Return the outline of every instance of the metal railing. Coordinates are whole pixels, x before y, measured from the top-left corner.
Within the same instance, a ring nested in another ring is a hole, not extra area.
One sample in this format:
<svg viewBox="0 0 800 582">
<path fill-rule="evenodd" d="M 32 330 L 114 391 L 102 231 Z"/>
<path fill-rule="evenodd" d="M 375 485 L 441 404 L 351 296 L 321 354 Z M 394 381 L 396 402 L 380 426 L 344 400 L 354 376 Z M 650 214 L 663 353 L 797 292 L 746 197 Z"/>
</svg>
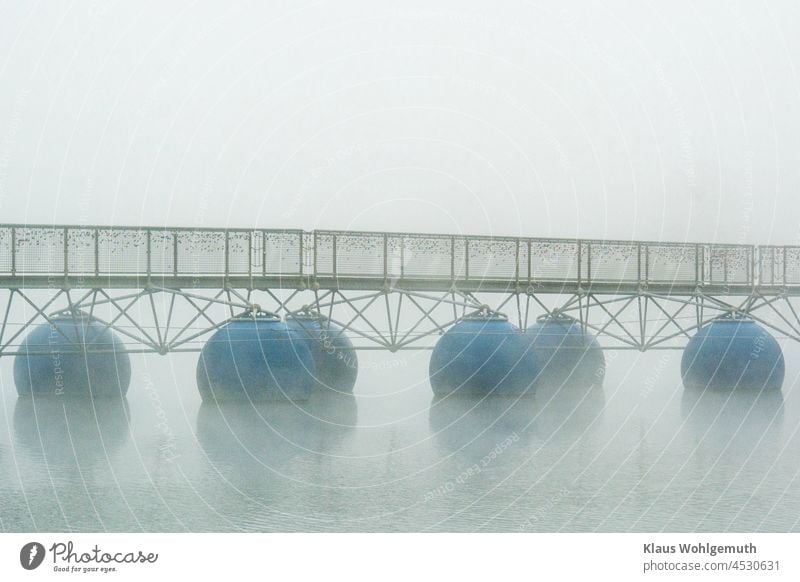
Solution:
<svg viewBox="0 0 800 582">
<path fill-rule="evenodd" d="M 314 231 L 313 236 L 314 274 L 321 277 L 382 277 L 388 279 L 444 279 L 456 281 L 500 281 L 530 284 L 535 282 L 610 283 L 656 284 L 661 283 L 694 285 L 711 284 L 750 285 L 754 284 L 755 246 L 734 245 L 497 237 L 325 231 Z"/>
<path fill-rule="evenodd" d="M 141 276 L 146 277 L 263 277 L 362 278 L 400 281 L 404 280 L 491 281 L 525 286 L 542 282 L 588 284 L 639 284 L 769 286 L 800 285 L 800 247 L 594 240 L 330 231 L 164 228 L 26 225 L 0 225 L 0 276 L 11 278 L 41 275 L 71 277 Z"/>
<path fill-rule="evenodd" d="M 252 277 L 303 273 L 303 231 L 279 230 L 104 227 L 0 225 L 0 274 L 15 276 L 35 275 L 94 276 L 101 277 L 127 275 L 154 276 L 246 276 Z"/>
</svg>

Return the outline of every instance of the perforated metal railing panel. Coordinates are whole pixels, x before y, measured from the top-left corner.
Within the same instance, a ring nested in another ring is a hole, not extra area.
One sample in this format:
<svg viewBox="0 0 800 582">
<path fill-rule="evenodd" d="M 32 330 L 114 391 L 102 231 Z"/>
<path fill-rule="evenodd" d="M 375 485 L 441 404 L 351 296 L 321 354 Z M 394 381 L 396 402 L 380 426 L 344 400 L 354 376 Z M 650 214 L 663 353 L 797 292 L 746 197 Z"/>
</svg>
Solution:
<svg viewBox="0 0 800 582">
<path fill-rule="evenodd" d="M 691 284 L 700 280 L 700 270 L 702 259 L 702 246 L 693 244 L 664 244 L 650 243 L 642 247 L 641 251 L 643 255 L 642 260 L 644 267 L 643 276 L 646 282 L 661 283 L 674 283 Z"/>
<path fill-rule="evenodd" d="M 517 276 L 517 247 L 518 241 L 510 239 L 477 238 L 465 239 L 468 250 L 468 270 L 467 274 L 468 278 L 498 280 L 515 280 Z"/>
<path fill-rule="evenodd" d="M 800 285 L 800 247 L 590 240 L 551 239 L 399 233 L 327 231 L 110 227 L 43 225 L 1 225 L 0 230 L 0 274 L 8 276 L 47 275 L 242 277 L 320 277 L 434 281 L 504 282 L 519 285 L 554 282 L 582 285 L 595 283 L 614 284 L 735 285 Z"/>
<path fill-rule="evenodd" d="M 588 250 L 586 246 L 581 247 L 578 241 L 540 240 L 532 240 L 531 245 L 531 280 L 538 281 L 577 281 L 582 278 L 586 280 L 586 258 L 584 254 Z M 584 268 L 578 273 L 582 264 Z"/>
<path fill-rule="evenodd" d="M 5 229 L 0 229 L 0 272 L 11 273 L 14 266 L 12 258 L 13 251 L 12 242 L 12 229 L 7 228 Z"/>
<path fill-rule="evenodd" d="M 176 265 L 175 258 L 176 233 L 165 230 L 163 231 L 153 231 L 150 236 L 150 272 L 156 274 L 170 274 L 175 272 Z"/>
<path fill-rule="evenodd" d="M 607 242 L 590 242 L 586 244 L 588 250 L 587 279 L 608 282 L 636 282 L 642 280 L 640 273 L 641 267 L 641 246 L 635 243 Z"/>
<path fill-rule="evenodd" d="M 103 274 L 134 274 L 147 273 L 148 258 L 147 253 L 147 233 L 143 230 L 127 230 L 103 229 L 98 231 L 98 273 Z"/>
<path fill-rule="evenodd" d="M 21 273 L 44 274 L 51 273 L 64 273 L 64 255 L 65 231 L 61 228 L 19 228 L 14 233 L 15 243 L 13 247 L 13 256 L 16 272 Z"/>
<path fill-rule="evenodd" d="M 734 245 L 708 245 L 704 270 L 705 278 L 708 283 L 733 284 L 746 284 L 753 281 L 752 264 L 753 260 L 752 247 L 745 247 Z"/>
</svg>

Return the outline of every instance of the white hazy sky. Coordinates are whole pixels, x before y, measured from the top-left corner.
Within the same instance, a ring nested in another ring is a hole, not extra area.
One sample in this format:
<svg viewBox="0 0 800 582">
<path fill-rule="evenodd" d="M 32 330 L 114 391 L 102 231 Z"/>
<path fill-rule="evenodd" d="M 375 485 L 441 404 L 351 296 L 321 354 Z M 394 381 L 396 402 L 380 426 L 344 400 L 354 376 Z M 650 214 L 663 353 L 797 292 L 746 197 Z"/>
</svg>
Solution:
<svg viewBox="0 0 800 582">
<path fill-rule="evenodd" d="M 0 1 L 0 222 L 13 222 L 361 229 L 800 244 L 800 4 L 795 0 L 473 2 L 467 1 L 208 2 Z"/>
</svg>

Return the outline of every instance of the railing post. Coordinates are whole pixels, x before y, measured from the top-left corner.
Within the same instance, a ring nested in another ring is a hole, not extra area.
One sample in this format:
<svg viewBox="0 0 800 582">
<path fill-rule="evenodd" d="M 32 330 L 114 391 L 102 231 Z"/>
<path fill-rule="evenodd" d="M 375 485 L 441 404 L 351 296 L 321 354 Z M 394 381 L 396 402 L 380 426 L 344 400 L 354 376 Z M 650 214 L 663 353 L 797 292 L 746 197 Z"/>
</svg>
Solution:
<svg viewBox="0 0 800 582">
<path fill-rule="evenodd" d="M 11 226 L 11 272 L 12 276 L 16 276 L 16 228 Z"/>
<path fill-rule="evenodd" d="M 700 271 L 700 278 L 701 284 L 705 284 L 706 282 L 711 283 L 713 278 L 713 270 L 710 265 L 711 257 L 708 249 L 708 245 L 700 245 L 700 263 L 699 267 Z M 706 266 L 706 257 L 709 256 L 709 267 Z"/>
<path fill-rule="evenodd" d="M 519 287 L 519 279 L 520 271 L 519 267 L 520 249 L 520 240 L 518 237 L 515 241 L 515 286 Z"/>
<path fill-rule="evenodd" d="M 100 232 L 98 228 L 94 228 L 94 273 L 97 278 L 99 275 L 99 238 Z"/>
<path fill-rule="evenodd" d="M 225 236 L 224 241 L 224 273 L 223 277 L 226 284 L 229 277 L 229 232 L 227 229 L 223 231 Z"/>
<path fill-rule="evenodd" d="M 581 240 L 577 240 L 577 281 L 579 288 L 582 283 L 582 244 Z"/>
<path fill-rule="evenodd" d="M 723 255 L 723 278 L 724 282 L 727 286 L 730 282 L 728 278 L 728 253 L 726 250 Z"/>
<path fill-rule="evenodd" d="M 783 280 L 782 284 L 787 286 L 787 280 L 786 275 L 787 269 L 788 249 L 785 245 L 784 247 L 783 258 Z M 773 256 L 773 264 L 774 262 L 774 254 Z M 774 266 L 773 268 L 773 273 L 774 271 Z"/>
<path fill-rule="evenodd" d="M 299 276 L 302 277 L 304 273 L 305 253 L 306 252 L 305 245 L 305 240 L 304 233 L 301 231 L 299 235 Z M 266 249 L 266 242 L 264 245 Z M 266 263 L 266 259 L 264 262 Z"/>
<path fill-rule="evenodd" d="M 451 235 L 450 239 L 451 253 L 451 282 L 455 282 L 455 249 L 454 245 L 455 237 Z"/>
<path fill-rule="evenodd" d="M 527 258 L 528 280 L 528 286 L 532 285 L 531 284 L 532 278 L 532 243 L 531 239 L 528 239 L 527 242 L 528 257 Z"/>
<path fill-rule="evenodd" d="M 383 236 L 383 273 L 384 281 L 388 281 L 388 234 L 384 233 Z"/>
<path fill-rule="evenodd" d="M 776 272 L 778 256 L 778 248 L 772 246 L 769 250 L 769 282 L 773 285 L 777 284 L 777 279 L 778 275 Z M 787 257 L 787 248 L 783 246 L 782 253 L 783 262 L 785 262 Z M 763 253 L 759 253 L 763 262 L 764 258 Z M 786 285 L 785 277 L 784 275 L 782 284 Z M 762 262 L 761 270 L 765 269 Z"/>
<path fill-rule="evenodd" d="M 332 238 L 332 274 L 335 278 L 338 276 L 337 269 L 337 235 L 333 233 Z"/>
<path fill-rule="evenodd" d="M 313 241 L 314 241 L 313 245 L 314 247 L 312 251 L 313 253 L 312 260 L 312 264 L 313 274 L 316 279 L 318 272 L 318 261 L 317 256 L 319 247 L 318 240 L 318 236 L 316 230 L 313 233 Z"/>
<path fill-rule="evenodd" d="M 151 230 L 147 228 L 146 233 L 146 273 L 148 282 L 151 278 Z"/>
<path fill-rule="evenodd" d="M 266 249 L 267 245 L 267 234 L 265 230 L 261 230 L 261 246 L 262 276 L 266 277 L 267 269 L 266 265 L 267 251 Z M 302 265 L 304 260 L 303 253 L 303 235 L 301 232 L 299 241 L 300 257 L 300 269 L 302 273 Z"/>
<path fill-rule="evenodd" d="M 179 270 L 179 231 L 175 230 L 174 229 L 173 233 L 173 273 L 176 279 L 180 271 Z"/>
<path fill-rule="evenodd" d="M 714 250 L 713 245 L 708 244 L 703 246 L 703 271 L 704 281 L 712 285 L 715 281 L 715 277 L 713 261 L 714 261 Z M 708 266 L 706 266 L 705 261 L 706 256 L 708 256 Z"/>
<path fill-rule="evenodd" d="M 465 264 L 465 280 L 469 280 L 469 252 L 470 254 L 469 238 L 465 237 L 464 240 Z"/>
<path fill-rule="evenodd" d="M 64 227 L 63 232 L 63 273 L 66 281 L 68 275 L 68 253 L 69 249 L 68 242 L 68 227 Z"/>
<path fill-rule="evenodd" d="M 642 252 L 642 244 L 637 242 L 637 281 L 638 285 L 648 282 L 642 280 L 641 258 Z"/>
<path fill-rule="evenodd" d="M 590 286 L 592 283 L 591 266 L 592 250 L 592 246 L 591 242 L 587 242 L 587 281 Z"/>
<path fill-rule="evenodd" d="M 400 280 L 404 280 L 405 251 L 405 238 L 401 236 L 400 239 Z"/>
<path fill-rule="evenodd" d="M 253 248 L 253 231 L 249 229 L 248 234 L 248 276 L 251 280 L 251 287 L 252 285 L 252 270 Z"/>
</svg>

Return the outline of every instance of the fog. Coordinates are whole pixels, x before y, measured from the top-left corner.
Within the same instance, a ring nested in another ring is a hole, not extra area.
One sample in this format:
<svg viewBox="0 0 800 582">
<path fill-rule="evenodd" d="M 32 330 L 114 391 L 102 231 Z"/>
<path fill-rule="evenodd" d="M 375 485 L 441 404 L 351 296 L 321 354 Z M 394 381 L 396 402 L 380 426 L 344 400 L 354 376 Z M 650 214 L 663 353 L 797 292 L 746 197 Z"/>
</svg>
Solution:
<svg viewBox="0 0 800 582">
<path fill-rule="evenodd" d="M 800 16 L 795 2 L 509 2 L 500 6 L 477 2 L 225 2 L 144 2 L 111 4 L 98 2 L 5 2 L 0 20 L 0 206 L 4 222 L 231 226 L 390 230 L 797 244 L 800 231 L 793 209 L 800 181 L 800 127 L 797 24 Z"/>
</svg>

